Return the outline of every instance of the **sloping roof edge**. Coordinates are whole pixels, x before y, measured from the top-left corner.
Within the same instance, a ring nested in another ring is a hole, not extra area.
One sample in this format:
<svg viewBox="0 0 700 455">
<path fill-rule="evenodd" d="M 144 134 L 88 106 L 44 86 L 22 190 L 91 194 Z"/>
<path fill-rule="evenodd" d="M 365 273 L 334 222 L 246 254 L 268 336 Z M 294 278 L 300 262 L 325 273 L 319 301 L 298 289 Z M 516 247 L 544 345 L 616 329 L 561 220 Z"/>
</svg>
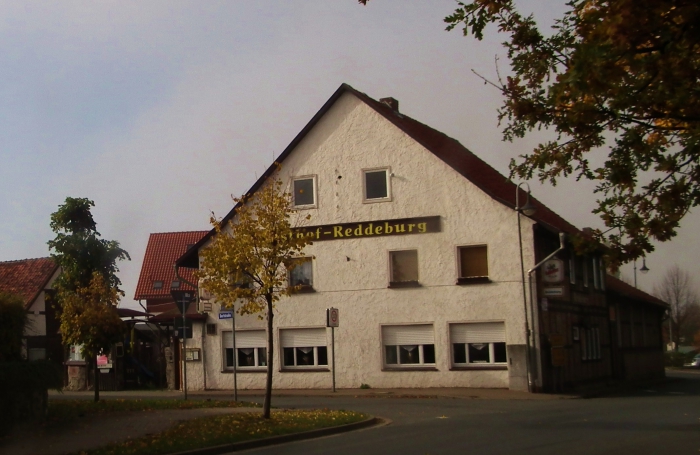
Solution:
<svg viewBox="0 0 700 455">
<path fill-rule="evenodd" d="M 613 292 L 621 296 L 637 300 L 643 301 L 647 303 L 667 308 L 669 307 L 668 303 L 633 286 L 628 284 L 621 280 L 610 275 L 606 275 L 606 288 L 609 292 Z"/>
<path fill-rule="evenodd" d="M 344 82 L 323 105 L 305 126 L 245 194 L 248 196 L 256 192 L 274 172 L 277 168 L 346 91 L 351 93 L 425 148 L 466 178 L 496 201 L 515 210 L 516 193 L 516 185 L 470 151 L 456 140 L 424 124 L 393 110 L 388 106 L 355 89 Z M 554 230 L 578 235 L 581 231 L 530 195 L 530 201 L 537 209 L 537 213 L 529 218 Z M 198 251 L 216 232 L 212 229 L 188 251 L 176 260 L 177 267 L 198 268 Z M 467 161 L 478 164 L 480 169 L 472 173 L 459 161 Z M 240 203 L 237 203 L 221 221 L 225 223 L 232 219 Z M 486 183 L 489 179 L 499 181 L 500 191 L 496 191 Z M 421 130 L 441 145 L 430 144 L 427 137 L 419 135 L 417 130 Z M 524 202 L 528 194 L 521 188 L 519 196 Z M 465 156 L 457 156 L 452 150 L 459 152 Z M 479 177 L 483 172 L 489 175 Z"/>
</svg>

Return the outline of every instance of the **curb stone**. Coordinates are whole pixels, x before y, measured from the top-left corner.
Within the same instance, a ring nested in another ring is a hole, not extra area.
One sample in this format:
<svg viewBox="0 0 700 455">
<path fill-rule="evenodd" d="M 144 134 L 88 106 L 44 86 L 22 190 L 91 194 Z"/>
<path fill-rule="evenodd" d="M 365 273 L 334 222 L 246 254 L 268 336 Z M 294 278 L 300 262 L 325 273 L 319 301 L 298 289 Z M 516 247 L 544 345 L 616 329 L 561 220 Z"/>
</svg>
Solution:
<svg viewBox="0 0 700 455">
<path fill-rule="evenodd" d="M 388 424 L 389 420 L 375 417 L 369 417 L 368 419 L 358 422 L 332 427 L 325 428 L 297 433 L 241 442 L 184 451 L 168 454 L 171 455 L 218 455 L 226 453 L 251 449 L 316 438 L 348 432 L 367 428 L 384 424 Z"/>
</svg>

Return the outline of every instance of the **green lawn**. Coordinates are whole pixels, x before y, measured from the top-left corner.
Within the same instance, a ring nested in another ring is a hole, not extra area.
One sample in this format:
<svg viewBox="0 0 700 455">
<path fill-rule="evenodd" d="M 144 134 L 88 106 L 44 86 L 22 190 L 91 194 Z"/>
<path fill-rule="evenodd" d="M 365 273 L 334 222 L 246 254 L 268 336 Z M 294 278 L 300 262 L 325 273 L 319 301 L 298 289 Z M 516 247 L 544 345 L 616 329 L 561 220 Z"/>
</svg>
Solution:
<svg viewBox="0 0 700 455">
<path fill-rule="evenodd" d="M 333 411 L 325 410 L 287 410 L 273 411 L 270 420 L 263 419 L 259 413 L 240 413 L 203 417 L 176 424 L 160 434 L 142 437 L 84 452 L 80 452 L 73 455 L 157 455 L 270 437 L 347 424 L 364 420 L 367 416 L 359 413 L 344 411 Z"/>
</svg>

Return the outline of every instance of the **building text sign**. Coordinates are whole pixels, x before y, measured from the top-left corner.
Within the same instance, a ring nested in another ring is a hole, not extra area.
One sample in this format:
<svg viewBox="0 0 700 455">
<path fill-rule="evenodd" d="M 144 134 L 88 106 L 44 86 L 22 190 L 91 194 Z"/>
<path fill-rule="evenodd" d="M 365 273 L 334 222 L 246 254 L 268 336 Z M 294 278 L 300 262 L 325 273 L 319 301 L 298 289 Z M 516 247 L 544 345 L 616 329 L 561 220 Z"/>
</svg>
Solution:
<svg viewBox="0 0 700 455">
<path fill-rule="evenodd" d="M 310 237 L 312 241 L 318 241 L 361 238 L 400 235 L 408 235 L 441 232 L 440 216 L 431 216 L 429 217 L 407 218 L 401 219 L 335 224 L 297 228 L 295 231 L 297 236 L 306 236 Z"/>
</svg>

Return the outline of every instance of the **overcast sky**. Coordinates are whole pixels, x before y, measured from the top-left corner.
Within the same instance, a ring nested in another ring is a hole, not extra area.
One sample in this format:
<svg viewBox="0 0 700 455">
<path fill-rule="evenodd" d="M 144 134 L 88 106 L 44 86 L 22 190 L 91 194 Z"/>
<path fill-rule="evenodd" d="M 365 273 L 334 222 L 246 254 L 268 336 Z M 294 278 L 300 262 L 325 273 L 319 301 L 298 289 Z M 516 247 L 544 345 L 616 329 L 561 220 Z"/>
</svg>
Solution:
<svg viewBox="0 0 700 455">
<path fill-rule="evenodd" d="M 133 307 L 133 296 L 149 233 L 207 229 L 210 211 L 223 215 L 232 207 L 230 196 L 243 194 L 343 82 L 375 98 L 392 96 L 400 100 L 400 111 L 455 138 L 502 173 L 507 175 L 509 160 L 537 145 L 536 136 L 512 144 L 502 142 L 495 113 L 501 102 L 499 94 L 471 72 L 495 78 L 495 55 L 503 57 L 502 72 L 507 66 L 499 42 L 506 38 L 491 32 L 482 43 L 445 29 L 442 19 L 456 8 L 453 1 L 372 0 L 365 8 L 354 0 L 284 1 L 61 1 L 50 2 L 0 1 L 0 256 L 0 261 L 48 256 L 47 241 L 53 237 L 48 218 L 68 196 L 95 200 L 94 215 L 103 238 L 119 241 L 133 259 L 119 264 L 126 297 L 121 304 Z M 639 286 L 649 292 L 673 263 L 696 275 L 693 258 L 700 251 L 697 236 L 700 218 L 691 213 L 675 241 L 661 245 L 648 258 L 649 275 L 638 275 Z M 532 183 L 533 194 L 578 227 L 602 225 L 590 212 L 596 202 L 590 183 L 563 183 L 555 188 Z M 539 22 L 549 24 L 563 9 L 563 0 L 537 1 L 535 14 Z M 631 279 L 630 265 L 622 271 Z"/>
</svg>

